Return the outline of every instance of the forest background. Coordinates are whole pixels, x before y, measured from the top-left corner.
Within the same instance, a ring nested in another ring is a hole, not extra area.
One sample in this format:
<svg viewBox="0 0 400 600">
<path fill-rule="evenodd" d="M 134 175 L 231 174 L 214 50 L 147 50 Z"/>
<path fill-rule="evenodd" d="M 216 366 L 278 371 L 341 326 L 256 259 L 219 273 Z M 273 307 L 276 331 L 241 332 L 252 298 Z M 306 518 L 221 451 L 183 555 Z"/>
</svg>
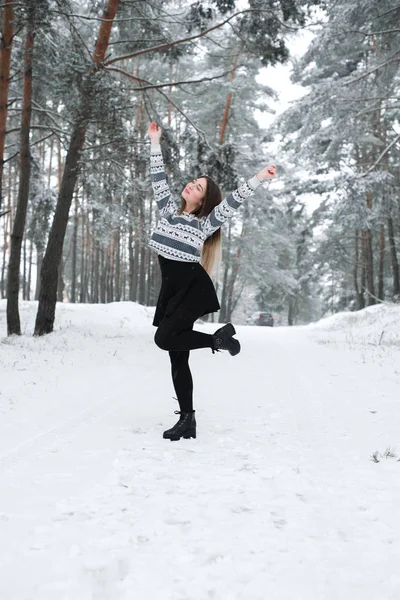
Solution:
<svg viewBox="0 0 400 600">
<path fill-rule="evenodd" d="M 215 177 L 226 194 L 269 162 L 278 164 L 278 179 L 249 200 L 223 230 L 223 260 L 215 281 L 221 302 L 220 321 L 241 320 L 256 309 L 271 311 L 282 324 L 306 323 L 339 310 L 357 310 L 382 301 L 400 302 L 398 254 L 400 239 L 400 79 L 400 5 L 388 0 L 242 0 L 177 1 L 105 0 L 3 0 L 1 5 L 0 102 L 0 296 L 7 299 L 7 334 L 20 334 L 19 300 L 39 300 L 34 334 L 41 335 L 53 331 L 57 301 L 92 303 L 131 301 L 154 306 L 160 283 L 158 261 L 147 245 L 157 217 L 150 186 L 148 124 L 152 119 L 163 125 L 163 150 L 171 186 L 177 197 L 187 180 L 203 172 Z M 301 94 L 265 128 L 262 114 L 271 113 L 277 100 L 273 76 L 267 85 L 262 74 L 292 60 L 292 81 L 303 89 Z M 299 59 L 291 59 L 289 49 L 306 31 L 311 43 Z"/>
</svg>

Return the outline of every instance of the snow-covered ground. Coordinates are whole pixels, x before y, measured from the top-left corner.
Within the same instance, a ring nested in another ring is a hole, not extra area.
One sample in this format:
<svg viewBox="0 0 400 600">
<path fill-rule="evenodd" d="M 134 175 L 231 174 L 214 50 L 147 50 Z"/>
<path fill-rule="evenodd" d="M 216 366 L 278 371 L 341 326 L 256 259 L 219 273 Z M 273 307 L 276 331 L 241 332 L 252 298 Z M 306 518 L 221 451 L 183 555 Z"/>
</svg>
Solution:
<svg viewBox="0 0 400 600">
<path fill-rule="evenodd" d="M 5 300 L 0 302 L 0 600 L 399 600 L 400 589 L 400 307 L 378 306 L 358 313 L 337 315 L 308 327 L 279 328 L 238 327 L 243 352 L 237 357 L 200 350 L 192 354 L 198 427 L 197 440 L 163 441 L 161 431 L 176 422 L 168 356 L 154 345 L 150 310 L 130 303 L 97 306 L 63 305 L 57 308 L 56 332 L 39 340 L 31 336 L 36 310 L 35 303 L 22 303 L 21 315 L 27 329 L 21 338 L 5 338 Z M 201 330 L 212 331 L 213 325 L 201 325 Z"/>
</svg>

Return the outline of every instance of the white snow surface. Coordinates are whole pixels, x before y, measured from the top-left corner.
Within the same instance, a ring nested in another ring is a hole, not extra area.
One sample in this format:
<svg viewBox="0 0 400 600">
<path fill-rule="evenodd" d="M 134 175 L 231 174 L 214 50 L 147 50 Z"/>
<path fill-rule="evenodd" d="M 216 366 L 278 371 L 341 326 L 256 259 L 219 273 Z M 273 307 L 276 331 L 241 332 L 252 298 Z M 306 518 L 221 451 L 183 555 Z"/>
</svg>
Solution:
<svg viewBox="0 0 400 600">
<path fill-rule="evenodd" d="M 192 352 L 191 361 L 195 384 L 195 406 L 198 425 L 197 440 L 163 441 L 162 432 L 176 421 L 168 355 L 153 344 L 152 310 L 130 303 L 102 305 L 57 305 L 55 333 L 36 339 L 32 335 L 37 304 L 20 303 L 24 335 L 6 339 L 6 301 L 0 301 L 0 375 L 0 599 L 7 600 L 396 600 L 400 599 L 400 307 L 385 304 L 354 313 L 343 313 L 304 327 L 237 327 L 243 351 L 236 357 L 206 349 Z M 200 330 L 211 332 L 216 325 L 198 325 Z"/>
</svg>

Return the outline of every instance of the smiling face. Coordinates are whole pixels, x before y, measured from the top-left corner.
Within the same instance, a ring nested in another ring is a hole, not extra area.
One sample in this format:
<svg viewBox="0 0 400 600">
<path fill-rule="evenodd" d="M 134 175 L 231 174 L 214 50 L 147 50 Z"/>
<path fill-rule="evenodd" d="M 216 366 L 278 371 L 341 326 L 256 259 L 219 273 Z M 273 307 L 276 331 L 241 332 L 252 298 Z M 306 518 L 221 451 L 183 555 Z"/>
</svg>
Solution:
<svg viewBox="0 0 400 600">
<path fill-rule="evenodd" d="M 200 208 L 205 197 L 207 186 L 207 179 L 204 177 L 200 177 L 199 179 L 195 179 L 187 184 L 182 193 L 182 198 L 185 202 L 185 211 L 190 213 L 195 211 Z"/>
</svg>

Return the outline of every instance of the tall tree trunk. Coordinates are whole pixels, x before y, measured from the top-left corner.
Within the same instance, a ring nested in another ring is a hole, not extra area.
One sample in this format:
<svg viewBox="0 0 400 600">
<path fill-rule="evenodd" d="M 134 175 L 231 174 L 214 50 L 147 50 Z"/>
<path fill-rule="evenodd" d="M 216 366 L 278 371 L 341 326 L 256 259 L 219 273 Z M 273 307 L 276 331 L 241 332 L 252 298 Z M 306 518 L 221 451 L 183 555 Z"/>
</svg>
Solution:
<svg viewBox="0 0 400 600">
<path fill-rule="evenodd" d="M 33 243 L 34 242 L 30 241 L 29 258 L 28 276 L 27 283 L 27 300 L 30 301 L 31 291 L 32 270 L 33 254 Z"/>
<path fill-rule="evenodd" d="M 113 253 L 113 249 L 112 242 L 110 239 L 107 252 L 107 273 L 106 277 L 107 303 L 114 302 L 114 272 Z"/>
<path fill-rule="evenodd" d="M 6 257 L 8 253 L 8 243 L 9 227 L 10 215 L 9 213 L 5 216 L 4 229 L 3 249 L 2 256 L 1 282 L 0 283 L 1 295 L 2 300 L 5 296 L 5 277 Z"/>
<path fill-rule="evenodd" d="M 99 244 L 97 241 L 95 244 L 94 273 L 94 278 L 93 301 L 95 303 L 99 303 L 99 295 L 100 273 L 100 251 Z"/>
<path fill-rule="evenodd" d="M 79 303 L 85 303 L 85 259 L 86 255 L 85 232 L 85 221 L 86 215 L 85 215 L 83 202 L 82 200 L 81 217 L 81 245 L 80 268 L 80 284 Z"/>
<path fill-rule="evenodd" d="M 7 108 L 8 104 L 9 82 L 11 55 L 11 51 L 13 39 L 14 25 L 14 13 L 13 8 L 14 0 L 3 0 L 3 15 L 2 34 L 0 42 L 0 213 L 2 205 L 2 187 L 4 167 L 4 155 L 6 132 Z"/>
<path fill-rule="evenodd" d="M 32 62 L 35 32 L 35 9 L 33 5 L 29 10 L 28 16 L 27 31 L 25 42 L 22 120 L 21 125 L 20 158 L 20 176 L 17 207 L 11 239 L 11 248 L 8 272 L 7 293 L 7 325 L 8 335 L 16 334 L 20 336 L 21 332 L 18 301 L 19 289 L 21 248 L 25 226 L 29 189 L 31 165 L 31 160 L 29 139 L 31 120 L 32 74 Z"/>
<path fill-rule="evenodd" d="M 23 263 L 22 270 L 23 274 L 22 279 L 22 292 L 23 300 L 27 300 L 27 236 L 25 235 L 24 234 L 23 241 L 22 249 L 23 253 Z"/>
<path fill-rule="evenodd" d="M 120 227 L 119 224 L 115 233 L 115 301 L 120 303 L 121 299 L 121 258 Z"/>
<path fill-rule="evenodd" d="M 144 305 L 145 303 L 146 295 L 146 247 L 142 240 L 140 251 L 140 257 L 139 280 L 139 294 L 138 303 Z"/>
<path fill-rule="evenodd" d="M 232 266 L 231 273 L 231 278 L 229 281 L 229 275 L 231 259 L 230 253 L 231 249 L 231 221 L 229 221 L 228 238 L 228 249 L 225 255 L 227 259 L 224 270 L 223 279 L 221 299 L 221 309 L 219 315 L 219 322 L 222 323 L 227 321 L 230 317 L 235 279 L 236 281 L 237 271 L 235 273 L 237 262 Z M 218 141 L 220 146 L 224 143 L 229 117 L 230 109 L 232 101 L 232 91 L 227 94 L 222 118 Z M 234 79 L 239 55 L 241 50 L 238 53 L 234 58 L 231 72 L 230 73 L 230 83 L 232 83 Z M 238 251 L 240 258 L 240 247 Z"/>
<path fill-rule="evenodd" d="M 232 100 L 232 92 L 229 92 L 226 99 L 221 126 L 219 138 L 219 144 L 222 145 L 224 141 L 225 135 L 229 117 L 229 113 Z M 240 52 L 234 57 L 232 68 L 230 75 L 230 82 L 232 83 L 234 79 L 237 66 L 238 59 Z"/>
<path fill-rule="evenodd" d="M 361 291 L 360 298 L 360 309 L 365 308 L 365 302 L 366 280 L 366 265 L 367 261 L 366 256 L 366 240 L 365 231 L 361 231 L 361 263 L 360 286 Z"/>
<path fill-rule="evenodd" d="M 79 171 L 79 161 L 85 140 L 87 127 L 90 121 L 94 100 L 94 79 L 99 68 L 104 59 L 108 46 L 112 26 L 119 4 L 119 0 L 107 0 L 106 6 L 97 39 L 93 56 L 93 66 L 87 75 L 80 94 L 80 107 L 74 128 L 66 158 L 63 176 L 54 218 L 49 237 L 48 243 L 43 261 L 39 304 L 35 327 L 35 335 L 41 335 L 52 332 L 54 326 L 58 272 L 68 220 L 69 211 Z"/>
<path fill-rule="evenodd" d="M 384 301 L 384 270 L 385 248 L 385 230 L 384 225 L 382 222 L 380 229 L 379 257 L 379 261 L 378 284 L 378 296 L 379 300 Z"/>
<path fill-rule="evenodd" d="M 245 206 L 240 237 L 238 241 L 238 247 L 237 247 L 235 259 L 232 266 L 230 280 L 228 286 L 226 301 L 226 309 L 225 320 L 230 322 L 234 308 L 237 303 L 234 299 L 234 292 L 235 286 L 237 279 L 239 273 L 242 249 L 246 231 L 246 220 L 248 215 L 248 211 L 247 206 Z"/>
<path fill-rule="evenodd" d="M 100 265 L 100 302 L 102 303 L 106 303 L 106 270 L 105 257 L 105 253 L 103 248 L 101 248 L 100 253 L 101 258 Z"/>
<path fill-rule="evenodd" d="M 134 245 L 133 236 L 133 227 L 130 222 L 128 233 L 128 258 L 129 270 L 128 268 L 129 276 L 129 301 L 135 301 L 134 284 L 134 252 L 133 243 Z"/>
<path fill-rule="evenodd" d="M 84 277 L 85 283 L 85 294 L 86 302 L 91 302 L 90 273 L 91 275 L 91 250 L 90 227 L 90 214 L 87 210 L 86 219 L 86 228 L 85 232 L 86 248 L 86 256 Z"/>
<path fill-rule="evenodd" d="M 56 300 L 59 302 L 63 302 L 64 296 L 65 283 L 64 280 L 64 266 L 65 264 L 61 257 L 58 270 L 57 283 Z"/>
<path fill-rule="evenodd" d="M 145 304 L 145 299 L 146 287 L 145 283 L 146 275 L 146 254 L 145 233 L 145 228 L 144 199 L 140 193 L 139 208 L 139 214 L 140 236 L 140 256 L 139 269 L 138 302 L 143 305 Z"/>
<path fill-rule="evenodd" d="M 78 227 L 79 223 L 78 210 L 78 189 L 76 189 L 75 196 L 74 216 L 72 238 L 72 260 L 71 295 L 71 303 L 76 303 L 76 288 L 77 284 L 76 279 L 77 255 L 77 247 Z"/>
<path fill-rule="evenodd" d="M 295 302 L 296 300 L 294 295 L 289 295 L 288 302 L 288 325 L 293 327 L 294 323 L 295 307 Z"/>
<path fill-rule="evenodd" d="M 225 255 L 224 264 L 225 264 L 223 276 L 221 296 L 221 309 L 219 315 L 219 322 L 222 323 L 226 322 L 227 308 L 228 279 L 229 272 L 231 263 L 231 236 L 232 222 L 230 219 L 228 225 L 227 237 L 228 243 L 227 247 L 225 251 Z"/>
<path fill-rule="evenodd" d="M 359 254 L 359 230 L 356 229 L 354 233 L 354 258 L 353 279 L 355 292 L 357 300 L 358 309 L 364 308 L 363 301 L 363 294 L 359 286 L 358 279 L 359 265 L 360 261 Z"/>
<path fill-rule="evenodd" d="M 43 260 L 43 252 L 37 246 L 36 249 L 36 261 L 37 265 L 36 272 L 36 278 L 35 297 L 35 301 L 39 300 L 40 290 L 40 276 Z"/>
<path fill-rule="evenodd" d="M 1 298 L 5 298 L 6 294 L 6 283 L 5 279 L 6 267 L 6 258 L 8 254 L 8 246 L 9 232 L 11 229 L 11 179 L 12 181 L 11 172 L 11 163 L 9 163 L 8 174 L 8 183 L 7 206 L 7 213 L 5 217 L 4 232 L 3 259 L 2 265 L 1 280 Z"/>
<path fill-rule="evenodd" d="M 134 240 L 134 258 L 133 269 L 132 292 L 132 301 L 137 302 L 138 300 L 139 276 L 140 249 L 140 230 L 138 216 L 138 207 L 135 201 L 134 212 L 135 219 L 134 221 L 135 225 Z"/>
<path fill-rule="evenodd" d="M 400 299 L 400 290 L 399 269 L 396 246 L 393 221 L 392 217 L 388 217 L 388 234 L 390 254 L 390 259 L 392 272 L 393 284 L 393 297 Z"/>
<path fill-rule="evenodd" d="M 372 244 L 372 233 L 371 229 L 365 230 L 365 248 L 366 270 L 367 294 L 367 306 L 374 305 L 376 302 L 375 298 L 374 275 L 373 255 Z M 368 192 L 367 197 L 367 209 L 372 210 L 372 194 Z"/>
<path fill-rule="evenodd" d="M 150 306 L 151 302 L 152 274 L 152 253 L 148 249 L 147 254 L 147 266 L 146 270 L 147 272 L 146 276 L 147 280 L 146 297 L 146 306 Z M 153 203 L 154 202 L 150 201 L 149 206 L 148 218 L 149 216 L 147 232 L 151 229 L 152 225 L 153 213 Z"/>
</svg>

